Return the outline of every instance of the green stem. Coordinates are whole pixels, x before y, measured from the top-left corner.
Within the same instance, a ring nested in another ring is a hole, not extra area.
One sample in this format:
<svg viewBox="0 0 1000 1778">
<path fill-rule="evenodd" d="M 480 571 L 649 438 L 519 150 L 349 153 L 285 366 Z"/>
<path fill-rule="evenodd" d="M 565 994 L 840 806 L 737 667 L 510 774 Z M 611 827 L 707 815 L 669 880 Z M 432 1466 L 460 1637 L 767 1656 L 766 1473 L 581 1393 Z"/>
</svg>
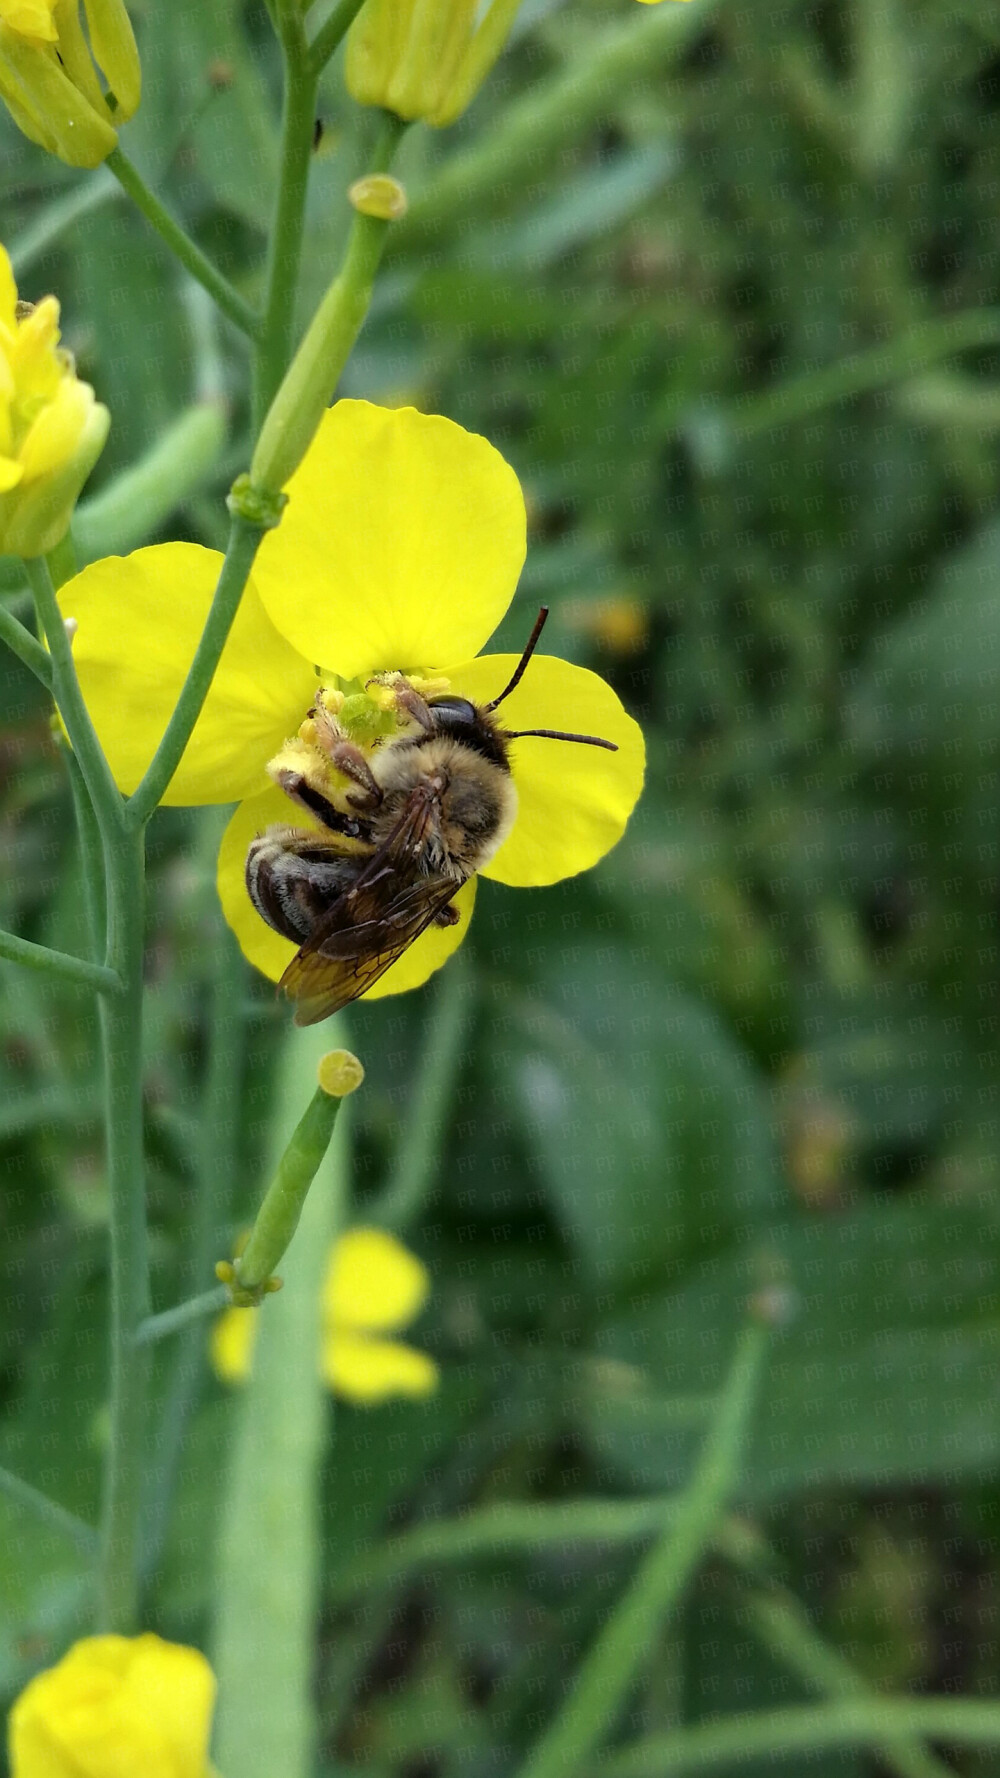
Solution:
<svg viewBox="0 0 1000 1778">
<path fill-rule="evenodd" d="M 52 662 L 53 687 L 56 700 L 104 838 L 123 829 L 123 804 L 85 705 L 73 662 L 71 646 L 58 604 L 50 570 L 44 558 L 25 560 L 25 571 L 34 595 L 40 628 L 44 632 Z"/>
<path fill-rule="evenodd" d="M 114 969 L 26 940 L 0 929 L 0 958 L 50 975 L 62 981 L 94 990 L 103 995 L 121 994 L 123 981 Z"/>
<path fill-rule="evenodd" d="M 218 1285 L 182 1302 L 167 1310 L 148 1316 L 135 1331 L 134 1343 L 139 1346 L 151 1344 L 201 1322 L 207 1317 L 224 1309 L 231 1299 L 228 1285 Z"/>
<path fill-rule="evenodd" d="M 632 1501 L 599 1500 L 558 1503 L 504 1503 L 471 1510 L 457 1518 L 417 1525 L 358 1557 L 331 1577 L 330 1592 L 335 1602 L 346 1601 L 398 1581 L 417 1568 L 511 1553 L 533 1553 L 546 1548 L 564 1549 L 567 1544 L 596 1542 L 604 1545 L 645 1540 L 664 1529 L 677 1508 L 674 1497 L 656 1497 Z"/>
<path fill-rule="evenodd" d="M 336 51 L 365 0 L 339 0 L 337 4 L 323 25 L 317 32 L 310 46 L 310 62 L 317 77 Z"/>
<path fill-rule="evenodd" d="M 265 528 L 237 513 L 231 520 L 230 539 L 210 610 L 188 674 L 163 736 L 142 780 L 124 808 L 129 825 L 139 827 L 146 823 L 162 799 L 177 768 L 203 706 L 237 612 Z"/>
<path fill-rule="evenodd" d="M 1000 1704 L 993 1701 L 915 1698 L 858 1700 L 817 1706 L 799 1706 L 773 1711 L 734 1715 L 675 1732 L 645 1739 L 588 1768 L 595 1778 L 675 1778 L 678 1774 L 702 1771 L 716 1772 L 727 1765 L 739 1766 L 755 1758 L 775 1759 L 798 1753 L 813 1755 L 832 1749 L 869 1748 L 874 1751 L 888 1741 L 911 1735 L 927 1735 L 957 1746 L 1000 1746 Z"/>
<path fill-rule="evenodd" d="M 5 605 L 0 602 L 0 639 L 22 662 L 48 690 L 52 690 L 52 663 L 47 651 Z"/>
<path fill-rule="evenodd" d="M 76 757 L 69 748 L 64 749 L 74 809 L 82 872 L 83 892 L 91 952 L 95 959 L 104 954 L 106 943 L 106 886 L 103 844 L 93 808 Z"/>
<path fill-rule="evenodd" d="M 302 248 L 304 215 L 314 131 L 318 74 L 311 66 L 300 16 L 287 24 L 282 34 L 285 73 L 283 95 L 281 164 L 277 197 L 269 244 L 264 312 L 258 347 L 254 357 L 254 380 L 252 404 L 252 431 L 255 438 L 289 362 L 295 324 L 295 313 Z"/>
<path fill-rule="evenodd" d="M 798 1600 L 784 1589 L 776 1587 L 750 1596 L 740 1610 L 740 1619 L 774 1656 L 811 1689 L 834 1698 L 859 1698 L 874 1702 L 879 1701 L 874 1689 L 839 1652 L 819 1636 Z M 886 1741 L 879 1749 L 882 1762 L 900 1778 L 953 1778 L 952 1771 L 910 1735 Z"/>
<path fill-rule="evenodd" d="M 259 319 L 251 308 L 201 250 L 150 189 L 119 146 L 107 158 L 105 164 L 169 248 L 191 274 L 209 293 L 219 308 L 239 329 L 252 338 L 258 331 Z"/>
<path fill-rule="evenodd" d="M 470 1013 L 471 979 L 466 957 L 460 951 L 444 970 L 437 991 L 431 1036 L 422 1056 L 414 1092 L 412 1109 L 396 1149 L 391 1177 L 374 1211 L 374 1220 L 392 1230 L 403 1231 L 417 1218 L 434 1184 L 434 1170 L 441 1153 L 443 1127 L 452 1099 Z"/>
<path fill-rule="evenodd" d="M 665 1532 L 645 1560 L 572 1681 L 572 1689 L 557 1719 L 545 1732 L 522 1769 L 521 1778 L 568 1778 L 589 1758 L 618 1717 L 637 1673 L 706 1549 L 738 1478 L 740 1457 L 768 1341 L 768 1329 L 754 1321 L 743 1332 L 698 1463 L 690 1483 L 672 1504 Z"/>
<path fill-rule="evenodd" d="M 125 983 L 124 993 L 114 1000 L 102 1000 L 101 1028 L 105 1062 L 107 1167 L 110 1205 L 110 1288 L 111 1316 L 110 1425 L 105 1477 L 99 1595 L 99 1624 L 103 1629 L 127 1632 L 134 1624 L 137 1608 L 139 1523 L 145 1426 L 146 1354 L 136 1347 L 135 1335 L 150 1311 L 144 1180 L 142 1083 L 142 1029 L 144 886 L 144 830 L 137 828 L 112 835 L 109 847 L 109 957 Z"/>
<path fill-rule="evenodd" d="M 0 1467 L 0 1492 L 72 1540 L 86 1556 L 93 1557 L 97 1547 L 97 1535 L 93 1528 L 9 1470 Z"/>
<path fill-rule="evenodd" d="M 332 395 L 370 307 L 375 277 L 391 223 L 356 212 L 350 231 L 343 264 L 320 304 L 268 410 L 252 458 L 250 476 L 254 489 L 281 490 L 305 454 Z M 407 125 L 388 112 L 369 170 L 376 173 L 385 170 Z"/>
</svg>

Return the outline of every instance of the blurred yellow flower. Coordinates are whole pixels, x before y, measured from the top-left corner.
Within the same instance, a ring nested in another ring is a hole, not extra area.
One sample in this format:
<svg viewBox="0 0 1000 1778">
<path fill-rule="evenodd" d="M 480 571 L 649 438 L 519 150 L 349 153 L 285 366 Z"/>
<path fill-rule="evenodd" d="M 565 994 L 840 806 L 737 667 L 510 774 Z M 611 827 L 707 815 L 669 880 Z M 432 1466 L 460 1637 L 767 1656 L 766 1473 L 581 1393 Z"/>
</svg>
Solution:
<svg viewBox="0 0 1000 1778">
<path fill-rule="evenodd" d="M 390 110 L 406 120 L 421 119 L 438 128 L 450 124 L 465 110 L 500 55 L 519 5 L 519 0 L 493 0 L 485 7 L 471 0 L 367 0 L 352 26 L 347 39 L 346 80 L 350 93 L 360 103 Z"/>
<path fill-rule="evenodd" d="M 109 411 L 95 400 L 93 389 L 76 377 L 72 356 L 59 348 L 59 302 L 48 295 L 32 308 L 19 302 L 8 255 L 0 246 L 0 552 L 34 557 L 51 549 L 67 530 L 75 500 L 107 437 Z"/>
<path fill-rule="evenodd" d="M 48 151 L 72 166 L 91 167 L 99 165 L 117 144 L 117 125 L 133 115 L 141 96 L 141 72 L 135 40 L 123 0 L 85 0 L 86 35 L 81 22 L 79 0 L 0 0 L 0 95 L 21 131 Z M 104 76 L 109 91 L 103 91 L 98 71 Z"/>
<path fill-rule="evenodd" d="M 267 768 L 288 742 L 305 747 L 309 713 L 319 694 L 360 728 L 366 712 L 374 741 L 385 720 L 371 676 L 399 670 L 483 704 L 510 680 L 518 655 L 478 655 L 510 604 L 526 552 L 524 500 L 514 471 L 487 441 L 442 417 L 345 399 L 326 411 L 317 435 L 291 480 L 283 522 L 265 538 L 200 718 L 164 800 L 171 805 L 241 802 L 222 840 L 217 881 L 224 912 L 250 962 L 278 981 L 297 948 L 263 921 L 245 890 L 245 865 L 249 844 L 269 825 L 293 820 L 298 829 L 317 825 L 268 780 Z M 617 743 L 617 752 L 529 737 L 511 742 L 511 773 L 519 805 L 514 826 L 481 874 L 518 888 L 548 884 L 592 867 L 619 840 L 641 789 L 645 753 L 641 732 L 610 687 L 594 673 L 538 652 L 503 710 L 512 729 L 570 728 Z M 141 779 L 179 694 L 208 612 L 222 560 L 218 553 L 178 542 L 91 564 L 59 590 L 60 609 L 78 622 L 73 656 L 88 708 L 121 789 L 131 793 Z M 458 924 L 429 927 L 369 991 L 373 997 L 418 987 L 458 947 L 467 929 L 475 894 L 474 878 L 457 894 Z"/>
<path fill-rule="evenodd" d="M 34 1677 L 14 1705 L 7 1725 L 11 1778 L 209 1778 L 208 1747 L 216 1684 L 207 1660 L 199 1651 L 146 1634 L 130 1638 L 110 1634 L 78 1641 L 57 1665 Z"/>
<path fill-rule="evenodd" d="M 426 1268 L 395 1237 L 377 1228 L 358 1227 L 345 1232 L 331 1249 L 322 1295 L 319 1363 L 324 1382 L 339 1396 L 367 1406 L 395 1396 L 424 1397 L 436 1388 L 439 1374 L 433 1359 L 413 1347 L 385 1337 L 406 1327 L 421 1310 L 430 1288 Z M 244 1382 L 250 1371 L 259 1310 L 230 1308 L 218 1320 L 209 1339 L 212 1364 L 223 1382 Z"/>
</svg>

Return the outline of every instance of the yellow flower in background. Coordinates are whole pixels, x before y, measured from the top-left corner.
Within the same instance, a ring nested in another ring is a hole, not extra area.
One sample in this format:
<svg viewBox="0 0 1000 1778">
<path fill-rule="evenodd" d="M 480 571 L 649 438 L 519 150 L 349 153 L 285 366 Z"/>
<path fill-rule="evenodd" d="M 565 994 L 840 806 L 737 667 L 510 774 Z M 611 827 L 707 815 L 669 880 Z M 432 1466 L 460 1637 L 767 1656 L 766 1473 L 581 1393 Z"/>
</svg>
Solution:
<svg viewBox="0 0 1000 1778">
<path fill-rule="evenodd" d="M 439 128 L 450 124 L 466 109 L 501 53 L 519 5 L 519 0 L 493 0 L 485 7 L 473 0 L 367 0 L 351 27 L 347 40 L 346 80 L 349 91 L 359 103 L 385 108 L 408 120 L 421 119 Z"/>
<path fill-rule="evenodd" d="M 20 303 L 8 255 L 0 246 L 0 552 L 32 557 L 53 548 L 68 528 L 74 503 L 106 440 L 109 424 L 108 409 L 95 401 L 93 389 L 76 376 L 71 354 L 59 348 L 59 302 L 48 295 L 33 307 Z"/>
<path fill-rule="evenodd" d="M 391 1235 L 381 1229 L 360 1227 L 347 1231 L 332 1247 L 322 1293 L 319 1363 L 324 1381 L 338 1396 L 368 1406 L 395 1396 L 422 1397 L 432 1392 L 438 1383 L 438 1368 L 428 1355 L 386 1336 L 404 1329 L 419 1313 L 429 1292 L 429 1277 L 423 1265 Z M 244 1381 L 250 1372 L 259 1309 L 230 1308 L 218 1319 L 209 1342 L 213 1366 L 222 1380 L 234 1383 Z"/>
<path fill-rule="evenodd" d="M 225 914 L 250 962 L 277 981 L 297 948 L 267 925 L 249 901 L 244 874 L 248 845 L 271 823 L 312 824 L 267 777 L 265 769 L 292 736 L 297 744 L 321 688 L 382 720 L 376 697 L 385 686 L 363 687 L 371 675 L 401 670 L 484 704 L 509 681 L 518 655 L 477 655 L 508 609 L 525 556 L 524 500 L 513 470 L 486 440 L 441 417 L 344 400 L 325 413 L 318 435 L 289 483 L 287 512 L 262 546 L 211 690 L 165 801 L 177 805 L 240 802 L 219 849 L 218 887 Z M 131 793 L 142 777 L 177 699 L 206 617 L 223 558 L 191 544 L 166 544 L 94 563 L 61 588 L 62 615 L 78 620 L 73 653 L 85 699 L 119 785 Z M 537 654 L 503 709 L 512 729 L 568 727 L 615 742 L 618 752 L 536 738 L 511 742 L 512 778 L 519 802 L 516 823 L 482 873 L 511 886 L 547 885 L 592 867 L 620 838 L 641 789 L 644 755 L 641 732 L 601 677 L 557 658 Z M 372 997 L 415 988 L 448 958 L 464 937 L 475 894 L 474 878 L 455 897 L 462 918 L 455 926 L 427 928 L 369 992 Z"/>
<path fill-rule="evenodd" d="M 78 1641 L 57 1665 L 34 1677 L 14 1705 L 7 1725 L 11 1778 L 209 1778 L 208 1747 L 216 1684 L 209 1664 L 199 1651 L 146 1634 L 131 1638 L 111 1634 Z"/>
<path fill-rule="evenodd" d="M 21 131 L 48 151 L 72 166 L 94 167 L 100 164 L 117 144 L 117 125 L 133 115 L 141 97 L 141 72 L 135 40 L 123 0 L 85 0 L 86 35 L 81 21 L 79 0 L 0 0 L 0 95 Z M 103 91 L 99 71 L 108 85 Z"/>
</svg>

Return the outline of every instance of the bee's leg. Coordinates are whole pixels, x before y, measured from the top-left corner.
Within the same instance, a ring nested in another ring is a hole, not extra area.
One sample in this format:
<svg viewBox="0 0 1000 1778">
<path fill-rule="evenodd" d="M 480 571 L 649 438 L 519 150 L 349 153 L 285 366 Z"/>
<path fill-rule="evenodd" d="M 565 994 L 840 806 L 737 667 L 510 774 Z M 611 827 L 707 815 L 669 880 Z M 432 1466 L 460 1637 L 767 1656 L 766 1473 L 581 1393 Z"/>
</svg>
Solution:
<svg viewBox="0 0 1000 1778">
<path fill-rule="evenodd" d="M 460 910 L 452 903 L 448 903 L 435 914 L 432 924 L 436 926 L 448 928 L 457 924 L 460 919 Z"/>
<path fill-rule="evenodd" d="M 339 809 L 313 785 L 309 783 L 305 775 L 290 768 L 283 768 L 274 773 L 274 781 L 294 802 L 321 821 L 327 829 L 351 839 L 370 840 L 369 824 L 360 815 L 356 816 Z"/>
<path fill-rule="evenodd" d="M 376 809 L 383 801 L 383 793 L 373 774 L 367 759 L 361 749 L 349 741 L 342 740 L 334 743 L 330 751 L 331 761 L 336 768 L 360 787 L 364 795 L 348 794 L 346 800 L 358 809 Z"/>
<path fill-rule="evenodd" d="M 398 708 L 414 720 L 430 735 L 434 732 L 434 719 L 428 704 L 409 684 L 404 682 L 395 687 L 395 701 Z"/>
</svg>

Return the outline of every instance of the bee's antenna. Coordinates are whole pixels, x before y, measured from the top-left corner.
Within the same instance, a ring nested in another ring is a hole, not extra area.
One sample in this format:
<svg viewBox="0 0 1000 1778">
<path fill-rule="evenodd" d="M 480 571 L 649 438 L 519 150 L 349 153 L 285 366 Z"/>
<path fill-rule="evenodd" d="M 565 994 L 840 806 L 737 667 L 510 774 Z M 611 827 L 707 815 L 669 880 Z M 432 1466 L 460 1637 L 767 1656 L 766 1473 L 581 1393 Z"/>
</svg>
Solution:
<svg viewBox="0 0 1000 1778">
<path fill-rule="evenodd" d="M 543 605 L 540 609 L 533 629 L 515 670 L 508 684 L 498 696 L 483 707 L 487 711 L 492 711 L 498 707 L 518 685 L 524 673 L 540 637 L 549 613 L 549 608 Z"/>
<path fill-rule="evenodd" d="M 617 744 L 596 736 L 558 731 L 536 729 L 525 731 L 503 731 L 503 739 L 507 740 L 535 736 L 593 745 L 611 751 L 619 751 Z"/>
</svg>

